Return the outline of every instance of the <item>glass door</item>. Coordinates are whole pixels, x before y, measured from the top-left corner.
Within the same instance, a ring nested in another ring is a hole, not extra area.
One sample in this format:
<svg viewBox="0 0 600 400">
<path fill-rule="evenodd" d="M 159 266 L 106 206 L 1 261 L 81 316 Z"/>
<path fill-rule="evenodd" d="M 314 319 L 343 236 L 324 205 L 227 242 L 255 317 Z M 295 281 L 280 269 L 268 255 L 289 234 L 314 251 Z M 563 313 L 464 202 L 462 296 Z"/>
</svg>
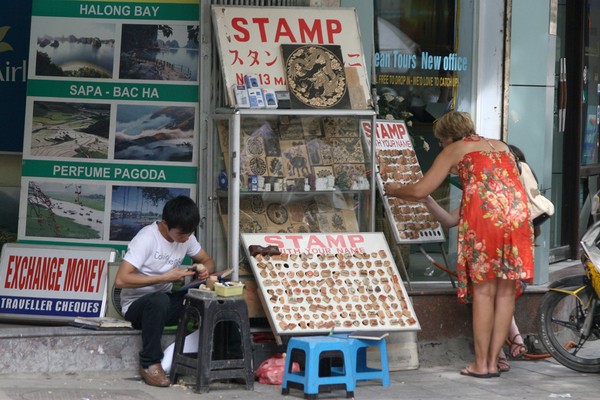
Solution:
<svg viewBox="0 0 600 400">
<path fill-rule="evenodd" d="M 600 145 L 598 123 L 600 115 L 600 0 L 569 1 L 560 0 L 558 4 L 557 33 L 556 90 L 553 168 L 553 186 L 559 190 L 553 190 L 552 199 L 557 207 L 557 216 L 552 223 L 550 262 L 559 261 L 568 258 L 577 258 L 579 240 L 589 225 L 600 216 L 600 202 L 597 194 L 600 189 L 600 161 L 598 155 Z"/>
</svg>

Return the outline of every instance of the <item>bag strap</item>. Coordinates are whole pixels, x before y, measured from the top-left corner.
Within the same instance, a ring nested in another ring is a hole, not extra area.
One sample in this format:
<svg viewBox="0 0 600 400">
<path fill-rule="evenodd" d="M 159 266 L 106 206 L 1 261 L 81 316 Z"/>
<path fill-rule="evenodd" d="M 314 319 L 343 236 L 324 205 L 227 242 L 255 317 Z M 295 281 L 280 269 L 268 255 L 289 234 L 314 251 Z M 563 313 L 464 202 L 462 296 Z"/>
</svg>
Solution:
<svg viewBox="0 0 600 400">
<path fill-rule="evenodd" d="M 514 157 L 519 174 L 520 176 L 522 172 L 521 164 L 521 160 L 522 161 L 518 156 L 513 150 L 510 145 L 502 140 L 499 140 L 502 142 L 508 147 L 509 151 L 512 155 Z"/>
</svg>

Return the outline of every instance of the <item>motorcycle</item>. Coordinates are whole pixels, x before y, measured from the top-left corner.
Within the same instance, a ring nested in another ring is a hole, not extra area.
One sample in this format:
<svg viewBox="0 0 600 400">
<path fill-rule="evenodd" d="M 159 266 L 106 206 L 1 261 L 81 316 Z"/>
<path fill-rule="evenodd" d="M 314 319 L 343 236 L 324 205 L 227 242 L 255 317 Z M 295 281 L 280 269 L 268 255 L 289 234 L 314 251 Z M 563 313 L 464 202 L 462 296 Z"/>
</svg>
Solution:
<svg viewBox="0 0 600 400">
<path fill-rule="evenodd" d="M 583 270 L 580 274 L 563 278 L 551 283 L 548 291 L 544 296 L 538 311 L 537 322 L 539 338 L 549 354 L 561 364 L 576 371 L 588 373 L 595 373 L 600 372 L 600 220 L 591 226 L 582 237 L 580 244 L 583 251 L 581 258 Z"/>
</svg>

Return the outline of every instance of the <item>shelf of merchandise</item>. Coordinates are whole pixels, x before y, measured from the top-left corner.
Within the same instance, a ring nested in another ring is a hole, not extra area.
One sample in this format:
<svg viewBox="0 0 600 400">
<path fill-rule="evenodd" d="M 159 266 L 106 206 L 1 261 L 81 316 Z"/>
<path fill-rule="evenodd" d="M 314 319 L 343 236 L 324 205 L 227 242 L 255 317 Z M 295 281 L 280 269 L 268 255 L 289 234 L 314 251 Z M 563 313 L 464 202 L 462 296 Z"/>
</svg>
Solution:
<svg viewBox="0 0 600 400">
<path fill-rule="evenodd" d="M 258 117 L 262 116 L 269 117 L 283 116 L 300 117 L 355 117 L 359 120 L 364 119 L 371 119 L 371 132 L 375 132 L 376 124 L 376 112 L 371 109 L 362 110 L 342 109 L 237 109 L 220 108 L 214 111 L 213 120 L 229 120 L 229 159 L 224 161 L 229 163 L 227 206 L 228 214 L 227 245 L 228 265 L 233 269 L 232 280 L 239 280 L 240 242 L 240 210 L 239 206 L 241 197 L 247 195 L 288 196 L 312 196 L 329 193 L 352 193 L 358 191 L 352 190 L 317 191 L 271 192 L 241 192 L 241 176 L 240 165 L 242 117 Z M 372 233 L 375 229 L 375 220 L 376 174 L 368 174 L 369 186 L 370 208 L 368 218 L 368 230 Z M 376 160 L 374 156 L 375 151 L 367 151 L 370 156 L 370 171 L 377 171 Z M 370 149 L 375 149 L 375 135 L 370 136 Z"/>
</svg>

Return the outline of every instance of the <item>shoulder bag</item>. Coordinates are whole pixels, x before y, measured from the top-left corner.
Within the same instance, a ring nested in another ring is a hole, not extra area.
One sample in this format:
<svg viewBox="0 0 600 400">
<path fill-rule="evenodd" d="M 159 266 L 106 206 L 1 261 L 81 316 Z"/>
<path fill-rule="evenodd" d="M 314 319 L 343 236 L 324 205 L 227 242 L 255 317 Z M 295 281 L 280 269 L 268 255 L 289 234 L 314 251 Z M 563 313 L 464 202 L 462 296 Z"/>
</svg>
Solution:
<svg viewBox="0 0 600 400">
<path fill-rule="evenodd" d="M 525 162 L 521 161 L 517 155 L 511 150 L 517 164 L 520 175 L 520 179 L 528 200 L 529 204 L 530 218 L 534 226 L 539 226 L 553 215 L 555 211 L 553 203 L 543 195 L 539 189 L 537 180 L 529 165 Z"/>
</svg>

